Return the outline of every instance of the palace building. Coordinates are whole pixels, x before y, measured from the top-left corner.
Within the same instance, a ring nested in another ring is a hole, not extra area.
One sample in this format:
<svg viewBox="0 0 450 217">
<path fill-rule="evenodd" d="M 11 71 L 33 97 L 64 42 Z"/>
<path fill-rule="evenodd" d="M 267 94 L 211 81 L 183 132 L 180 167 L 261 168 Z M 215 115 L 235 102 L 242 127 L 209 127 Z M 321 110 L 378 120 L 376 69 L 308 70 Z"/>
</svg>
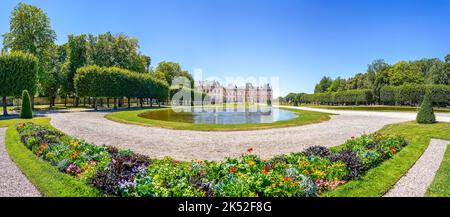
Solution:
<svg viewBox="0 0 450 217">
<path fill-rule="evenodd" d="M 270 103 L 272 100 L 272 87 L 268 84 L 263 84 L 265 85 L 255 87 L 252 83 L 246 83 L 245 86 L 238 87 L 238 86 L 230 84 L 225 87 L 221 85 L 218 81 L 198 81 L 196 85 L 195 89 L 200 92 L 207 94 L 210 98 L 212 104 L 231 103 L 247 103 L 251 104 L 264 103 Z"/>
</svg>

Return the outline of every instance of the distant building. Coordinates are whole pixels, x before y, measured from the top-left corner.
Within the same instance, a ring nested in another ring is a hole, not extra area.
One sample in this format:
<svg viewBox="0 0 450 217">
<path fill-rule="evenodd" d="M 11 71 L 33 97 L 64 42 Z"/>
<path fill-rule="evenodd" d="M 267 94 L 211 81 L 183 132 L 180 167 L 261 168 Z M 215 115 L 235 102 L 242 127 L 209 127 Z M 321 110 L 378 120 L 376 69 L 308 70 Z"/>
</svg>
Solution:
<svg viewBox="0 0 450 217">
<path fill-rule="evenodd" d="M 269 84 L 261 85 L 263 86 L 254 87 L 252 83 L 246 83 L 245 86 L 241 87 L 234 85 L 229 84 L 227 87 L 222 86 L 218 81 L 199 81 L 196 85 L 196 90 L 204 93 L 209 95 L 213 104 L 230 103 L 247 103 L 251 104 L 262 103 L 267 103 L 272 100 L 272 89 Z"/>
</svg>

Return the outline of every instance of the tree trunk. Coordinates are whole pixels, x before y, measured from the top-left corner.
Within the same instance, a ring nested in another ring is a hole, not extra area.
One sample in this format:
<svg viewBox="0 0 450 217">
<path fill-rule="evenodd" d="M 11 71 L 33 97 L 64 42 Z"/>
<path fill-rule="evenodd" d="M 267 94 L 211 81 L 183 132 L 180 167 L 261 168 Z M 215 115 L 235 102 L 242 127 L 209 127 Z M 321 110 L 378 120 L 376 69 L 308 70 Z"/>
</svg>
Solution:
<svg viewBox="0 0 450 217">
<path fill-rule="evenodd" d="M 110 106 L 109 99 L 111 98 L 107 98 L 107 108 L 111 107 Z"/>
<path fill-rule="evenodd" d="M 51 96 L 47 97 L 49 98 L 49 109 L 50 111 L 53 107 L 52 103 L 53 99 L 53 97 Z"/>
<path fill-rule="evenodd" d="M 67 107 L 67 98 L 68 98 L 66 94 L 64 101 L 64 107 Z"/>
<path fill-rule="evenodd" d="M 139 99 L 140 105 L 140 107 L 143 108 L 143 99 L 141 98 Z"/>
<path fill-rule="evenodd" d="M 114 110 L 117 110 L 117 98 L 114 98 Z"/>
<path fill-rule="evenodd" d="M 8 115 L 7 108 L 6 96 L 3 96 L 3 115 L 6 116 Z"/>
<path fill-rule="evenodd" d="M 103 98 L 100 98 L 100 107 L 103 107 Z"/>
<path fill-rule="evenodd" d="M 132 108 L 131 107 L 130 101 L 131 103 L 130 97 L 127 97 L 128 108 Z"/>
<path fill-rule="evenodd" d="M 98 110 L 97 105 L 97 98 L 93 98 L 93 100 L 94 110 L 97 111 Z"/>
<path fill-rule="evenodd" d="M 152 103 L 153 105 L 153 100 L 151 98 L 150 100 L 150 107 L 153 107 Z"/>
</svg>

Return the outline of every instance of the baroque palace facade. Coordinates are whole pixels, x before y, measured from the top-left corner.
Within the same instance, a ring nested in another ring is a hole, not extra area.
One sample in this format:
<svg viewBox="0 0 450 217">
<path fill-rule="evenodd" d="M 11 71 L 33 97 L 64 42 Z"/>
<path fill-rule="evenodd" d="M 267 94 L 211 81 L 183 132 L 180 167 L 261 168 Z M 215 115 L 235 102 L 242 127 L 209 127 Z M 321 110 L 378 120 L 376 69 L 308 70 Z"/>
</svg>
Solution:
<svg viewBox="0 0 450 217">
<path fill-rule="evenodd" d="M 269 84 L 265 84 L 261 86 L 255 86 L 251 83 L 246 83 L 245 86 L 237 87 L 239 86 L 229 84 L 227 87 L 222 86 L 218 81 L 199 81 L 196 85 L 196 90 L 204 93 L 209 95 L 211 99 L 211 104 L 232 103 L 247 103 L 251 104 L 262 103 L 271 103 L 272 99 L 272 89 Z"/>
</svg>

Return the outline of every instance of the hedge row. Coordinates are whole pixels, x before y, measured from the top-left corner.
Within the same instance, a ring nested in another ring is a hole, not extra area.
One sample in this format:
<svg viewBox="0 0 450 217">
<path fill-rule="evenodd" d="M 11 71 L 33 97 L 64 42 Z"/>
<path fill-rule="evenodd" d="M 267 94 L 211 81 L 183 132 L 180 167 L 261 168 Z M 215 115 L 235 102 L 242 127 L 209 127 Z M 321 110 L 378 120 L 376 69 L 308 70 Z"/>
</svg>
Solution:
<svg viewBox="0 0 450 217">
<path fill-rule="evenodd" d="M 346 105 L 370 104 L 373 100 L 372 92 L 369 90 L 348 90 L 344 91 L 326 93 L 304 94 L 300 96 L 299 103 L 305 103 L 321 104 Z"/>
<path fill-rule="evenodd" d="M 427 91 L 430 91 L 431 97 L 432 102 L 436 105 L 445 106 L 450 105 L 450 85 L 404 85 L 402 86 L 386 86 L 380 89 L 380 100 L 382 104 L 391 105 L 419 105 Z"/>
<path fill-rule="evenodd" d="M 121 97 L 134 98 L 147 98 L 161 100 L 167 100 L 169 93 L 169 88 L 167 83 L 153 78 L 148 74 L 137 73 L 127 70 L 115 67 L 101 67 L 94 65 L 90 65 L 78 69 L 74 79 L 74 82 L 77 93 L 80 97 L 104 97 L 117 98 Z"/>
<path fill-rule="evenodd" d="M 31 93 L 34 93 L 37 76 L 38 66 L 38 60 L 31 54 L 20 52 L 13 52 L 9 53 L 0 53 L 0 96 L 20 96 L 23 90 L 27 90 Z"/>
</svg>

